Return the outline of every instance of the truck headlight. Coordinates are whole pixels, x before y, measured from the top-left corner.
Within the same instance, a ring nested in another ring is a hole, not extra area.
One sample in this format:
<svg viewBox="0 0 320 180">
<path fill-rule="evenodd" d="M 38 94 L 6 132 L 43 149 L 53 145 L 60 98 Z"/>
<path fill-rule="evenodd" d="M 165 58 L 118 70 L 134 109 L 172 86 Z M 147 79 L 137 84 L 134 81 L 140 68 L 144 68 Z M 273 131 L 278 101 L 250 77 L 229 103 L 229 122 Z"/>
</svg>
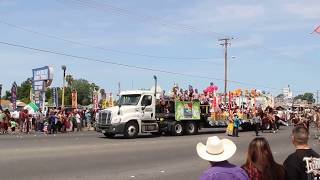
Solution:
<svg viewBox="0 0 320 180">
<path fill-rule="evenodd" d="M 112 122 L 113 124 L 117 124 L 121 122 L 121 118 L 118 116 L 113 118 L 112 117 Z"/>
</svg>

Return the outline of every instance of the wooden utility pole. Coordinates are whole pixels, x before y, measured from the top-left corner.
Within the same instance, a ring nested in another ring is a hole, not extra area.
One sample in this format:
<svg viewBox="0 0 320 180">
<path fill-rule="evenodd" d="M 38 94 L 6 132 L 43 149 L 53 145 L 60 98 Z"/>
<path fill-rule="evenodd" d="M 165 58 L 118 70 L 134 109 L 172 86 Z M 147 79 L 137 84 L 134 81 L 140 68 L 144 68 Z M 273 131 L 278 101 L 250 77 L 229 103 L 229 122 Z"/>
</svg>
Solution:
<svg viewBox="0 0 320 180">
<path fill-rule="evenodd" d="M 228 55 L 227 57 L 228 49 L 228 45 L 232 45 L 231 44 L 229 41 L 234 38 L 222 38 L 224 39 L 219 39 L 219 42 L 221 42 L 220 46 L 221 44 L 225 49 L 224 55 L 225 57 L 225 65 L 224 69 L 225 73 L 224 86 L 224 103 L 226 106 L 227 98 L 227 84 L 228 78 L 227 80 L 228 76 L 227 74 L 228 68 L 227 69 L 228 61 L 227 62 Z"/>
<path fill-rule="evenodd" d="M 119 81 L 118 84 L 118 92 L 117 96 L 120 96 L 121 90 L 121 85 Z"/>
</svg>

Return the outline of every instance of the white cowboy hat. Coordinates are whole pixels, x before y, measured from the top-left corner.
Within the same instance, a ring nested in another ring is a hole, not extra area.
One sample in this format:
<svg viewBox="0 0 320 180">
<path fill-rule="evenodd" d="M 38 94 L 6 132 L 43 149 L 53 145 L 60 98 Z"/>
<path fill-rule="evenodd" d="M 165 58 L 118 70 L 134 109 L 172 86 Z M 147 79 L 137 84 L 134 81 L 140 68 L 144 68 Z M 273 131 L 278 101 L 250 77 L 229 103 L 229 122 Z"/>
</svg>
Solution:
<svg viewBox="0 0 320 180">
<path fill-rule="evenodd" d="M 219 162 L 224 161 L 230 158 L 235 154 L 236 150 L 237 149 L 235 143 L 228 139 L 224 139 L 220 140 L 217 136 L 212 136 L 214 137 L 209 137 L 207 140 L 207 144 L 205 145 L 202 143 L 198 143 L 196 149 L 198 154 L 202 159 L 213 162 Z"/>
</svg>

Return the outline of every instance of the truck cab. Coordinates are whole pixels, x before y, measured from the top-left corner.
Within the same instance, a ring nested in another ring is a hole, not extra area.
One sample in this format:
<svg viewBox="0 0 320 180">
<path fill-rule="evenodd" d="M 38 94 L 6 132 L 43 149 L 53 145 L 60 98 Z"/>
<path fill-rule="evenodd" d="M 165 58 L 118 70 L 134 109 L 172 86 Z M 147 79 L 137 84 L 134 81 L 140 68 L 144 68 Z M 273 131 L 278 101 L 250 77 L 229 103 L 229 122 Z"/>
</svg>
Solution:
<svg viewBox="0 0 320 180">
<path fill-rule="evenodd" d="M 155 117 L 155 111 L 156 97 L 153 91 L 145 90 L 134 90 L 132 91 L 124 91 L 120 93 L 120 97 L 117 106 L 105 109 L 99 112 L 97 120 L 97 131 L 102 133 L 108 137 L 112 137 L 118 134 L 123 134 L 127 138 L 134 138 L 140 133 L 148 133 L 159 132 L 159 127 Z"/>
</svg>

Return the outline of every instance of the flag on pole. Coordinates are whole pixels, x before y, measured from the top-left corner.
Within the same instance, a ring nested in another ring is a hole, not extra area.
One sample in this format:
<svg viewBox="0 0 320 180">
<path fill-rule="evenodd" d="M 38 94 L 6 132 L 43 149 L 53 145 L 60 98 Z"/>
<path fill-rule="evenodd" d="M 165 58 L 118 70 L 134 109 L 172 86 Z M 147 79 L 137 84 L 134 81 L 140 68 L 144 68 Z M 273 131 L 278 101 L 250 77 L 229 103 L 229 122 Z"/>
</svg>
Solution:
<svg viewBox="0 0 320 180">
<path fill-rule="evenodd" d="M 31 102 L 25 106 L 24 109 L 27 109 L 29 114 L 33 114 L 39 109 L 35 103 L 33 102 Z"/>
<path fill-rule="evenodd" d="M 312 33 L 314 32 L 319 33 L 320 33 L 320 25 L 316 27 Z"/>
<path fill-rule="evenodd" d="M 11 99 L 12 107 L 14 110 L 18 107 L 16 106 L 17 100 L 17 86 L 16 82 L 14 82 L 11 89 Z"/>
</svg>

